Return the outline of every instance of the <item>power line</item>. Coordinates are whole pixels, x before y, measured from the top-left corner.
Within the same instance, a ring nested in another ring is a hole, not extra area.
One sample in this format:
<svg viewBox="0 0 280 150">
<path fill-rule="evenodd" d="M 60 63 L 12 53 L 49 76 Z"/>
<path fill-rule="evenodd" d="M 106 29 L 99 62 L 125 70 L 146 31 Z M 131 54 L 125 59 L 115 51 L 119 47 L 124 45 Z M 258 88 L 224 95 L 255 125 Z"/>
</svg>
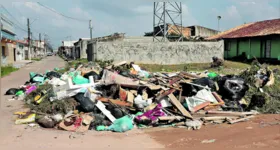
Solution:
<svg viewBox="0 0 280 150">
<path fill-rule="evenodd" d="M 90 20 L 76 18 L 67 16 L 59 12 L 58 12 L 55 10 L 44 5 L 39 2 L 37 2 L 39 5 L 57 14 L 66 18 L 78 21 L 88 22 Z"/>
<path fill-rule="evenodd" d="M 21 23 L 2 5 L 1 6 L 7 12 L 8 15 L 10 15 L 17 23 L 13 23 L 15 25 L 15 27 L 17 27 L 19 29 L 26 32 L 28 31 L 22 28 L 21 26 Z M 18 23 L 18 24 L 17 24 Z"/>
</svg>

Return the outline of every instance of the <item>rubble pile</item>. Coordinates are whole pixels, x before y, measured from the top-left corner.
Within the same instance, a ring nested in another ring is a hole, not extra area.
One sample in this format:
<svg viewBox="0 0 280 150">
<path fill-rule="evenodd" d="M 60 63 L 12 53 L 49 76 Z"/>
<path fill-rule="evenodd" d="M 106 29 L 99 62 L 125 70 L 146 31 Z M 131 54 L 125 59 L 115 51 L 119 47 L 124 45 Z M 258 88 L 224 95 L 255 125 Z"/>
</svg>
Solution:
<svg viewBox="0 0 280 150">
<path fill-rule="evenodd" d="M 58 68 L 53 71 L 48 71 L 44 74 L 30 73 L 30 80 L 17 89 L 11 89 L 5 94 L 14 96 L 12 100 L 24 100 L 30 111 L 26 112 L 14 112 L 19 118 L 14 122 L 17 124 L 27 124 L 36 122 L 42 127 L 78 132 L 84 132 L 90 130 L 104 131 L 125 132 L 135 127 L 142 128 L 166 126 L 178 127 L 196 130 L 200 129 L 203 125 L 227 123 L 233 124 L 253 118 L 258 112 L 253 110 L 267 106 L 268 102 L 271 97 L 279 97 L 279 94 L 269 88 L 277 86 L 274 73 L 266 67 L 256 64 L 239 75 L 221 75 L 211 72 L 196 73 L 192 72 L 176 72 L 172 73 L 160 72 L 153 73 L 143 70 L 137 65 L 132 62 L 128 63 L 124 61 L 119 63 L 104 67 L 104 62 L 101 68 L 98 63 L 90 63 L 73 68 L 61 75 Z M 277 109 L 272 113 L 279 113 L 279 104 Z M 274 98 L 274 102 L 278 101 Z"/>
</svg>

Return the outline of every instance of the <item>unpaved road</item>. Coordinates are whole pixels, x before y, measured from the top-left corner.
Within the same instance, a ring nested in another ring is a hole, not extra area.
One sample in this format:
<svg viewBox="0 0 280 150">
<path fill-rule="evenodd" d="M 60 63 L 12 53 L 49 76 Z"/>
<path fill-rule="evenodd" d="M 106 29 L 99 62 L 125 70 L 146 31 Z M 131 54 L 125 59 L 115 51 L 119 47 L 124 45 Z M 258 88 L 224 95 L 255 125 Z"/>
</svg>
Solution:
<svg viewBox="0 0 280 150">
<path fill-rule="evenodd" d="M 57 130 L 27 127 L 27 125 L 14 125 L 15 116 L 11 115 L 16 111 L 21 110 L 24 104 L 20 101 L 6 101 L 11 97 L 3 96 L 3 93 L 10 88 L 19 86 L 29 79 L 29 72 L 39 72 L 43 73 L 47 70 L 51 70 L 55 67 L 63 67 L 64 63 L 59 57 L 49 57 L 41 61 L 31 64 L 8 76 L 1 79 L 1 89 L 2 93 L 1 97 L 0 144 L 0 149 L 35 149 L 42 148 L 46 149 L 55 148 L 80 149 L 89 148 L 93 149 L 98 148 L 120 148 L 124 149 L 147 148 L 205 148 L 210 149 L 214 148 L 218 149 L 233 148 L 246 148 L 250 149 L 261 148 L 273 148 L 280 149 L 280 125 L 269 125 L 264 123 L 274 123 L 280 122 L 280 115 L 265 115 L 259 116 L 248 122 L 241 123 L 234 125 L 209 125 L 197 131 L 187 131 L 186 129 L 166 128 L 137 129 L 124 133 L 99 132 L 93 131 L 89 131 L 84 134 L 80 134 Z M 201 141 L 215 139 L 215 143 L 202 144 Z"/>
</svg>

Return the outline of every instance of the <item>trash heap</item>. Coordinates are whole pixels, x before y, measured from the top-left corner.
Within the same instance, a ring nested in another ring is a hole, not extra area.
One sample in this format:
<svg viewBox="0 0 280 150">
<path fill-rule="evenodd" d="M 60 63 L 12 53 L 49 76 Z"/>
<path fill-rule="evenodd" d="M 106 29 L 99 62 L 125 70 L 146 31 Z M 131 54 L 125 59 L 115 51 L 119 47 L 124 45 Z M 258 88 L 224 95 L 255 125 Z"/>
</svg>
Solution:
<svg viewBox="0 0 280 150">
<path fill-rule="evenodd" d="M 14 96 L 13 100 L 24 100 L 30 111 L 26 112 L 14 112 L 18 117 L 14 124 L 25 124 L 36 123 L 45 128 L 53 128 L 76 132 L 84 132 L 88 130 L 125 132 L 135 127 L 141 128 L 169 126 L 178 127 L 196 130 L 201 128 L 202 125 L 227 123 L 232 124 L 248 120 L 254 117 L 259 112 L 253 110 L 264 107 L 270 97 L 279 97 L 279 95 L 268 95 L 273 94 L 268 87 L 275 86 L 275 80 L 274 73 L 270 70 L 258 64 L 238 75 L 221 75 L 211 72 L 196 73 L 192 72 L 180 72 L 170 73 L 160 72 L 152 73 L 144 70 L 134 63 L 122 62 L 102 68 L 98 64 L 90 63 L 81 65 L 76 68 L 72 68 L 63 74 L 58 73 L 59 69 L 57 68 L 53 71 L 48 71 L 44 74 L 30 73 L 30 80 L 23 85 L 18 89 L 11 89 L 5 94 Z M 278 109 L 275 113 L 279 113 L 280 108 L 278 104 Z"/>
</svg>

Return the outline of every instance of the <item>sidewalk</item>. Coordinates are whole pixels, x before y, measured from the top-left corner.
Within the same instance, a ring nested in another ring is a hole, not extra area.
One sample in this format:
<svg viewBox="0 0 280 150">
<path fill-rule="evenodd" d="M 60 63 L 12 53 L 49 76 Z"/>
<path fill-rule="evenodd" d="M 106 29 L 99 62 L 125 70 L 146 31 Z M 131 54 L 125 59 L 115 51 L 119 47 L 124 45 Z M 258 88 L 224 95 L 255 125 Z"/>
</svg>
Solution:
<svg viewBox="0 0 280 150">
<path fill-rule="evenodd" d="M 17 61 L 12 65 L 16 68 L 21 68 L 31 63 L 33 63 L 33 61 L 25 60 L 19 60 L 21 61 Z"/>
</svg>

